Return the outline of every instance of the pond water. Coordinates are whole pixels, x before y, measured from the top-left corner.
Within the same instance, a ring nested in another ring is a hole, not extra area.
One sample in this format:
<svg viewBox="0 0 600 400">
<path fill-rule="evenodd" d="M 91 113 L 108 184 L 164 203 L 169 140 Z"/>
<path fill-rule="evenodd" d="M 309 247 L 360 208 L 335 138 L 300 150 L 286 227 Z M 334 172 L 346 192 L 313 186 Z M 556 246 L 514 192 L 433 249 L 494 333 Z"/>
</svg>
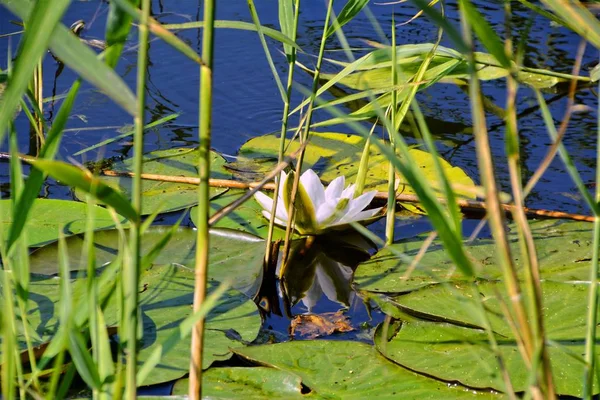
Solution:
<svg viewBox="0 0 600 400">
<path fill-rule="evenodd" d="M 282 103 L 257 35 L 246 31 L 219 29 L 216 34 L 214 111 L 212 147 L 221 154 L 234 156 L 244 141 L 262 134 L 279 131 Z M 150 43 L 147 95 L 147 122 L 154 121 L 173 113 L 180 113 L 177 118 L 146 132 L 145 151 L 197 145 L 198 67 L 158 39 Z M 475 147 L 470 132 L 471 120 L 467 95 L 457 85 L 437 84 L 417 96 L 436 136 L 442 139 L 437 142 L 441 155 L 454 165 L 463 169 L 478 183 Z M 524 64 L 528 66 L 570 73 L 579 43 L 579 37 L 563 28 L 553 26 L 545 19 L 513 2 L 515 36 L 518 41 L 526 34 Z M 133 123 L 128 115 L 85 83 L 74 107 L 60 151 L 60 158 L 70 159 L 75 152 L 113 136 L 120 127 Z M 573 115 L 564 142 L 586 182 L 594 182 L 596 126 L 597 120 L 595 99 L 591 89 L 577 92 L 575 102 L 592 108 Z M 589 214 L 558 157 L 527 199 L 527 207 Z M 523 114 L 519 121 L 522 140 L 523 179 L 527 180 L 543 159 L 550 142 L 540 114 L 535 108 L 535 94 L 524 86 L 518 94 L 518 111 Z M 364 13 L 343 28 L 356 57 L 369 51 L 366 40 L 380 42 L 388 40 L 393 12 L 396 23 L 410 19 L 417 11 L 409 4 L 388 6 L 372 4 L 370 9 L 388 36 L 383 40 Z M 324 1 L 304 1 L 300 18 L 298 44 L 306 54 L 299 56 L 304 65 L 313 65 L 317 52 L 326 6 Z M 108 4 L 104 1 L 73 1 L 63 21 L 67 25 L 81 19 L 87 24 L 81 36 L 86 39 L 102 39 Z M 155 1 L 151 2 L 153 15 L 164 24 L 201 20 L 201 2 L 195 0 Z M 353 296 L 348 313 L 355 331 L 330 337 L 368 341 L 368 327 L 376 325 L 383 317 L 375 312 L 371 317 L 358 297 Z M 508 169 L 505 162 L 504 133 L 501 119 L 489 114 L 488 122 L 499 182 L 504 191 L 509 189 Z M 53 57 L 47 56 L 44 63 L 44 97 L 66 93 L 76 76 L 66 69 L 56 77 L 58 66 Z M 438 31 L 424 17 L 397 28 L 398 44 L 434 42 Z M 73 158 L 77 163 L 108 157 L 129 157 L 133 155 L 130 139 L 125 139 Z M 252 21 L 245 0 L 226 0 L 218 3 L 217 19 Z M 131 87 L 135 87 L 136 39 L 132 37 L 118 67 L 118 72 Z M 255 0 L 262 25 L 278 28 L 277 6 L 274 0 Z M 397 240 L 431 229 L 425 217 L 398 222 Z M 478 2 L 489 21 L 501 32 L 503 24 L 502 1 Z M 264 327 L 282 339 L 287 336 L 290 319 L 284 315 L 267 317 Z M 504 81 L 485 82 L 484 93 L 499 106 L 503 106 L 505 99 Z M 547 93 L 556 124 L 562 120 L 566 102 L 565 93 Z M 22 113 L 16 121 L 21 152 L 29 153 L 29 124 Z M 310 307 L 314 313 L 335 312 L 342 307 L 325 293 Z M 42 192 L 47 197 L 72 199 L 73 195 L 67 187 L 49 181 Z M 15 53 L 18 36 L 0 38 L 0 67 L 5 67 L 8 51 Z M 0 35 L 18 31 L 19 27 L 10 22 L 15 18 L 2 8 L 0 16 Z M 186 30 L 178 33 L 191 47 L 200 50 L 201 35 L 199 30 Z M 333 38 L 326 45 L 326 57 L 346 60 L 337 39 Z M 270 42 L 276 68 L 284 76 L 287 66 L 277 43 Z M 583 61 L 584 76 L 595 64 L 598 53 L 589 46 Z M 9 178 L 7 162 L 0 164 L 0 182 L 3 196 L 7 196 Z M 46 103 L 45 115 L 50 123 L 59 106 L 59 101 Z M 451 20 L 458 24 L 455 2 L 448 1 L 447 11 Z M 309 86 L 312 77 L 299 71 L 295 76 L 300 85 Z M 181 214 L 175 213 L 160 217 L 158 223 L 173 223 Z M 307 304 L 300 303 L 292 309 L 293 315 L 307 312 Z M 479 221 L 465 220 L 465 233 L 469 234 Z M 346 126 L 332 126 L 329 131 L 352 133 Z M 382 220 L 374 226 L 374 231 L 382 236 L 384 224 Z M 316 120 L 330 118 L 324 110 L 315 115 Z M 301 94 L 294 93 L 295 104 L 302 100 Z M 183 225 L 194 226 L 189 219 Z M 339 13 L 343 2 L 336 6 Z M 443 45 L 453 47 L 446 40 Z"/>
</svg>

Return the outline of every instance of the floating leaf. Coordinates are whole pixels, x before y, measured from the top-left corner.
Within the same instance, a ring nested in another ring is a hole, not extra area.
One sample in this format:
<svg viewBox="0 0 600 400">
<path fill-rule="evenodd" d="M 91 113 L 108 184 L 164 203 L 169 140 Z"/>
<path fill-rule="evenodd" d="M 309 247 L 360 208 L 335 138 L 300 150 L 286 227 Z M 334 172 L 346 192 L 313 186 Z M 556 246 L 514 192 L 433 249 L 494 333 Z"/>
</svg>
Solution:
<svg viewBox="0 0 600 400">
<path fill-rule="evenodd" d="M 144 291 L 140 295 L 140 300 L 144 334 L 138 359 L 141 364 L 152 354 L 154 347 L 168 338 L 174 330 L 179 330 L 179 323 L 192 314 L 193 295 L 195 275 L 193 270 L 173 264 L 151 268 L 139 279 Z M 230 290 L 218 300 L 216 305 L 207 316 L 205 330 L 203 367 L 207 369 L 214 361 L 230 359 L 230 350 L 237 347 L 244 346 L 256 338 L 262 323 L 261 316 L 255 303 L 246 296 L 234 290 Z M 144 381 L 144 386 L 170 381 L 181 377 L 189 372 L 191 335 L 176 344 L 170 352 L 163 356 L 161 362 L 152 370 Z M 210 281 L 209 292 L 218 286 L 217 281 Z M 235 277 L 234 272 L 230 272 L 229 277 Z"/>
<path fill-rule="evenodd" d="M 340 78 L 337 74 L 320 74 L 323 80 L 334 80 L 335 82 L 356 90 L 362 90 L 391 89 L 391 53 L 389 49 L 376 49 L 363 58 L 370 56 L 367 62 L 357 62 L 352 74 Z M 426 81 L 434 79 L 439 82 L 462 84 L 466 84 L 469 78 L 469 74 L 467 62 L 463 55 L 450 48 L 438 46 L 425 77 Z M 414 76 L 424 59 L 431 50 L 434 45 L 425 43 L 417 45 L 407 45 L 397 46 L 397 58 L 400 84 L 404 83 Z M 540 89 L 549 89 L 562 82 L 567 82 L 573 78 L 586 83 L 590 79 L 582 76 L 576 77 L 548 70 L 524 67 L 519 67 L 516 78 L 523 84 Z M 509 73 L 493 55 L 479 52 L 474 54 L 479 80 L 492 80 L 506 77 Z M 439 67 L 456 60 L 461 62 L 451 69 L 447 69 L 444 76 L 440 77 L 431 73 L 431 69 L 438 72 Z M 335 61 L 338 66 L 347 67 L 352 64 Z"/>
<path fill-rule="evenodd" d="M 152 354 L 155 345 L 162 343 L 174 330 L 179 329 L 179 323 L 192 314 L 194 282 L 195 276 L 193 270 L 176 264 L 154 266 L 142 272 L 140 279 L 140 287 L 139 302 L 144 334 L 138 359 L 141 364 Z M 261 324 L 260 314 L 254 302 L 242 293 L 232 289 L 228 291 L 217 302 L 206 318 L 204 368 L 210 366 L 214 361 L 227 359 L 231 356 L 230 349 L 244 345 L 257 337 Z M 34 276 L 30 286 L 30 299 L 28 311 L 28 321 L 34 327 L 30 334 L 34 347 L 48 342 L 58 329 L 59 278 L 47 276 Z M 190 355 L 190 336 L 176 344 L 147 377 L 143 384 L 156 384 L 180 378 L 189 371 Z M 119 319 L 120 310 L 113 294 L 104 312 L 107 326 L 115 326 Z M 84 278 L 76 280 L 73 301 L 80 307 L 86 307 L 82 300 L 88 296 Z M 209 292 L 217 288 L 219 282 L 211 280 L 209 284 Z M 23 334 L 18 337 L 20 349 L 26 349 Z"/>
<path fill-rule="evenodd" d="M 352 183 L 356 181 L 365 139 L 359 136 L 349 134 L 312 132 L 304 156 L 303 170 L 312 169 L 316 171 L 322 181 L 329 182 L 339 176 L 345 176 L 347 183 Z M 276 135 L 264 135 L 247 141 L 239 150 L 240 161 L 228 165 L 232 170 L 256 173 L 264 175 L 271 171 L 276 162 L 278 152 L 279 140 Z M 387 191 L 388 169 L 389 164 L 386 157 L 372 144 L 365 186 L 365 190 L 374 190 Z M 432 155 L 424 151 L 414 148 L 409 151 L 416 160 L 432 186 L 437 187 L 437 176 L 434 168 Z M 451 183 L 469 187 L 475 186 L 472 179 L 468 177 L 464 171 L 457 167 L 452 166 L 444 160 L 440 161 Z M 415 193 L 406 183 L 404 179 L 400 176 L 398 193 L 409 194 Z M 288 148 L 289 153 L 295 151 L 300 145 L 296 142 L 292 142 Z M 472 193 L 456 189 L 457 194 L 470 197 Z M 416 211 L 414 205 L 405 205 Z"/>
<path fill-rule="evenodd" d="M 166 182 L 151 180 L 142 180 L 142 215 L 148 215 L 160 208 L 161 212 L 168 212 L 182 209 L 198 204 L 198 186 L 194 184 Z M 144 155 L 144 174 L 151 174 L 178 177 L 186 177 L 197 178 L 198 148 L 174 148 L 172 149 L 155 151 Z M 211 151 L 211 178 L 229 179 L 232 175 L 222 168 L 226 161 L 218 154 Z M 106 182 L 120 187 L 127 197 L 131 198 L 132 184 L 132 177 L 107 177 L 103 178 Z M 133 159 L 131 158 L 112 165 L 112 170 L 119 172 L 133 172 Z M 213 197 L 227 190 L 220 188 L 211 188 L 209 194 Z M 77 198 L 83 199 L 82 192 L 76 191 Z"/>
<path fill-rule="evenodd" d="M 66 236 L 85 232 L 88 212 L 88 205 L 84 203 L 64 200 L 36 199 L 34 202 L 26 223 L 28 245 L 33 247 L 40 246 L 58 239 L 60 228 Z M 94 229 L 100 229 L 113 228 L 115 224 L 110 212 L 106 208 L 95 206 L 94 211 Z M 12 224 L 12 208 L 10 200 L 0 200 L 0 220 L 5 237 Z"/>
<path fill-rule="evenodd" d="M 119 213 L 131 220 L 138 220 L 139 216 L 130 203 L 123 195 L 120 191 L 110 186 L 103 180 L 90 174 L 90 172 L 79 168 L 73 165 L 58 161 L 41 159 L 37 159 L 31 162 L 35 167 L 64 184 L 80 190 L 81 199 L 84 200 L 87 194 L 91 194 L 96 199 L 112 207 Z"/>
<path fill-rule="evenodd" d="M 253 197 L 220 220 L 212 227 L 219 228 L 228 228 L 249 233 L 260 237 L 266 239 L 268 231 L 269 221 L 262 214 L 262 208 Z M 210 205 L 212 215 L 219 210 L 235 201 L 245 194 L 247 191 L 231 189 L 227 192 L 211 200 Z M 273 240 L 285 239 L 285 230 L 275 226 L 273 233 Z M 191 220 L 197 225 L 197 213 L 195 207 L 190 212 Z"/>
<path fill-rule="evenodd" d="M 257 294 L 261 281 L 265 246 L 264 241 L 255 236 L 227 229 L 210 229 L 210 258 L 209 279 L 217 281 L 224 281 L 233 277 L 232 287 L 252 297 Z M 195 252 L 196 234 L 195 230 L 188 228 L 179 228 L 168 243 L 153 261 L 153 265 L 174 264 L 182 265 L 193 269 L 195 264 Z M 101 266 L 114 260 L 118 251 L 119 235 L 117 230 L 97 231 L 94 236 L 96 265 Z M 32 273 L 49 275 L 57 273 L 57 265 L 58 244 L 52 244 L 39 249 L 31 254 L 30 267 Z M 85 249 L 83 235 L 76 235 L 66 239 L 70 266 L 73 271 L 86 270 L 86 265 L 81 263 L 85 258 L 80 258 Z M 142 238 L 141 247 L 141 254 L 146 254 L 160 240 L 170 227 L 153 226 L 147 229 Z"/>
<path fill-rule="evenodd" d="M 231 368 L 211 368 L 202 374 L 202 386 L 203 396 L 213 399 L 267 399 L 271 398 L 290 399 L 303 399 L 301 378 L 295 374 L 273 368 L 263 367 L 256 367 L 248 368 L 235 367 Z M 174 395 L 188 395 L 189 380 L 187 378 L 176 381 L 172 393 Z"/>
<path fill-rule="evenodd" d="M 444 398 L 458 399 L 469 398 L 498 398 L 496 394 L 476 392 L 460 386 L 447 384 L 409 371 L 385 359 L 371 346 L 361 343 L 353 342 L 320 340 L 322 341 L 295 341 L 284 343 L 247 347 L 234 350 L 236 354 L 261 365 L 274 367 L 280 370 L 298 375 L 302 378 L 302 383 L 311 391 L 310 395 L 319 398 L 398 398 L 407 399 Z"/>
<path fill-rule="evenodd" d="M 388 329 L 388 340 L 384 342 L 381 325 L 376 332 L 375 342 L 381 352 L 394 361 L 412 370 L 430 375 L 446 381 L 457 381 L 470 387 L 504 389 L 497 360 L 490 347 L 487 335 L 482 329 L 473 329 L 472 325 L 479 326 L 474 301 L 468 288 L 458 285 L 448 288 L 444 285 L 436 285 L 431 288 L 422 289 L 403 296 L 396 296 L 393 301 L 410 313 L 414 312 L 427 319 L 452 321 L 448 323 L 415 320 L 392 324 Z M 580 355 L 584 353 L 588 285 L 551 282 L 543 282 L 545 327 L 549 343 L 549 351 L 557 394 L 582 397 L 581 379 L 583 375 L 584 363 Z M 509 302 L 503 284 L 488 283 L 478 285 L 478 290 L 485 305 L 488 317 L 491 321 L 501 353 L 515 391 L 525 391 L 528 384 L 528 372 L 508 324 L 504 319 L 500 305 L 494 293 L 503 293 L 504 302 Z"/>
<path fill-rule="evenodd" d="M 413 271 L 406 276 L 410 264 L 396 257 L 398 252 L 414 258 L 423 244 L 424 236 L 420 238 L 394 244 L 381 250 L 369 260 L 359 265 L 354 276 L 354 282 L 358 289 L 371 292 L 390 293 L 403 293 L 433 284 L 445 282 L 459 282 L 465 278 L 454 265 L 438 239 L 434 241 Z M 592 254 L 592 241 L 591 224 L 586 222 L 545 220 L 530 222 L 540 264 L 542 279 L 557 281 L 584 281 L 588 279 L 590 262 Z M 477 276 L 482 279 L 494 280 L 502 278 L 502 272 L 497 262 L 495 245 L 492 239 L 477 239 L 470 243 L 465 243 L 467 252 L 474 261 L 474 265 L 482 266 Z M 517 268 L 522 271 L 522 262 L 519 256 L 518 236 L 515 225 L 511 224 L 509 228 L 509 242 L 514 255 Z"/>
</svg>

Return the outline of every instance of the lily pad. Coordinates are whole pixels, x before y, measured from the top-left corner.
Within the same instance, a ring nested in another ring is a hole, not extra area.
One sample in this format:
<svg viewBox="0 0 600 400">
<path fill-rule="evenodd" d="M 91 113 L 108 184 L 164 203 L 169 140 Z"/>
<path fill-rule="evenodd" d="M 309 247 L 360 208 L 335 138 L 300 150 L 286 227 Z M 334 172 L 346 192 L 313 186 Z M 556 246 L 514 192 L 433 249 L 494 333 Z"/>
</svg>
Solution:
<svg viewBox="0 0 600 400">
<path fill-rule="evenodd" d="M 228 228 L 249 233 L 260 237 L 266 239 L 268 232 L 269 220 L 263 216 L 261 207 L 254 198 L 251 198 L 212 226 L 216 228 Z M 231 189 L 225 193 L 211 200 L 210 205 L 211 211 L 211 215 L 243 196 L 246 192 L 242 190 Z M 275 226 L 273 232 L 273 240 L 285 239 L 285 230 Z M 195 207 L 190 212 L 192 222 L 196 225 L 197 213 Z"/>
<path fill-rule="evenodd" d="M 194 184 L 167 182 L 148 180 L 142 180 L 142 215 L 150 215 L 158 209 L 162 212 L 169 212 L 187 208 L 198 203 L 198 186 Z M 198 178 L 197 168 L 199 161 L 199 152 L 197 148 L 174 148 L 172 149 L 155 151 L 145 154 L 143 160 L 143 169 L 145 174 L 151 174 L 178 177 L 187 177 Z M 222 167 L 227 161 L 217 153 L 211 151 L 211 178 L 229 179 L 232 175 Z M 132 186 L 132 177 L 103 177 L 104 181 L 120 188 L 128 198 L 131 198 Z M 133 159 L 131 158 L 112 165 L 112 170 L 118 172 L 133 172 Z M 228 190 L 221 188 L 210 188 L 210 196 L 213 197 Z M 77 189 L 75 193 L 78 199 L 84 199 L 85 195 Z"/>
<path fill-rule="evenodd" d="M 345 176 L 347 185 L 356 181 L 365 139 L 361 136 L 338 133 L 332 133 L 312 132 L 305 153 L 303 169 L 313 169 L 319 176 L 321 180 L 328 183 L 339 176 Z M 265 135 L 248 140 L 239 150 L 239 161 L 228 165 L 228 168 L 235 170 L 241 175 L 240 171 L 264 176 L 271 171 L 276 163 L 279 145 L 279 138 L 275 135 Z M 365 186 L 365 190 L 387 191 L 389 161 L 374 145 L 371 145 L 367 177 Z M 430 153 L 414 148 L 410 152 L 433 187 L 438 186 L 433 157 Z M 475 186 L 473 180 L 460 168 L 454 167 L 444 160 L 439 159 L 451 183 L 469 187 Z M 405 194 L 416 194 L 400 175 L 398 192 Z M 298 142 L 293 142 L 288 147 L 289 152 L 295 151 L 299 146 Z M 456 190 L 456 194 L 471 197 L 472 193 L 462 190 Z M 406 205 L 413 208 L 415 205 Z"/>
<path fill-rule="evenodd" d="M 450 286 L 445 284 L 434 285 L 414 291 L 404 295 L 391 296 L 386 300 L 391 304 L 408 313 L 429 319 L 457 324 L 473 328 L 483 328 L 475 301 L 482 301 L 487 312 L 487 317 L 494 332 L 505 337 L 512 337 L 513 333 L 504 316 L 500 302 L 496 295 L 501 294 L 501 299 L 504 304 L 509 304 L 510 300 L 504 286 L 501 282 L 479 282 L 476 287 L 481 299 L 474 299 L 472 290 L 468 284 L 454 283 Z M 589 285 L 581 283 L 563 283 L 547 281 L 542 283 L 545 328 L 550 340 L 565 341 L 583 339 L 586 331 L 587 301 Z"/>
<path fill-rule="evenodd" d="M 224 281 L 233 277 L 232 286 L 251 297 L 255 296 L 261 285 L 265 245 L 263 240 L 255 236 L 227 229 L 212 229 L 210 235 L 210 255 L 209 280 Z M 195 230 L 188 228 L 179 228 L 168 243 L 154 260 L 152 265 L 181 265 L 190 268 L 194 268 L 196 235 Z M 94 236 L 96 263 L 101 266 L 114 260 L 118 251 L 119 235 L 117 230 L 98 231 Z M 51 275 L 57 273 L 58 248 L 57 244 L 51 244 L 32 253 L 30 259 L 30 269 L 33 273 Z M 86 266 L 81 264 L 85 257 L 81 257 L 84 247 L 83 235 L 76 235 L 67 239 L 69 260 L 72 270 L 85 270 Z M 171 227 L 154 226 L 147 230 L 142 239 L 142 254 L 147 254 Z"/>
<path fill-rule="evenodd" d="M 88 212 L 88 205 L 80 202 L 63 200 L 36 199 L 33 204 L 25 227 L 28 245 L 32 247 L 38 247 L 58 239 L 60 229 L 65 236 L 85 232 Z M 100 229 L 113 228 L 115 224 L 109 211 L 102 207 L 94 206 L 94 229 Z M 3 235 L 6 236 L 12 223 L 12 205 L 10 200 L 0 200 L 0 220 L 2 224 Z M 126 221 L 121 217 L 123 224 Z"/>
<path fill-rule="evenodd" d="M 419 238 L 397 243 L 382 249 L 371 259 L 359 265 L 354 276 L 354 282 L 358 289 L 371 292 L 388 293 L 404 293 L 433 284 L 445 282 L 459 282 L 465 279 L 453 263 L 438 238 L 433 242 L 414 270 L 407 274 L 410 264 L 397 257 L 398 251 L 412 258 L 421 250 L 425 236 Z M 584 281 L 588 279 L 590 262 L 593 250 L 591 224 L 586 222 L 551 220 L 530 222 L 540 264 L 542 279 L 560 282 L 565 281 Z M 497 262 L 495 245 L 492 239 L 477 239 L 470 243 L 465 242 L 467 252 L 474 261 L 474 265 L 479 266 L 478 277 L 487 280 L 496 280 L 501 278 L 502 272 Z M 522 262 L 519 254 L 517 232 L 514 224 L 510 224 L 508 233 L 510 244 L 517 267 L 522 275 Z"/>
<path fill-rule="evenodd" d="M 140 301 L 144 335 L 138 359 L 141 364 L 148 359 L 154 350 L 154 346 L 162 343 L 175 331 L 180 329 L 179 324 L 192 313 L 194 280 L 195 276 L 193 269 L 171 264 L 148 269 L 141 277 L 140 284 L 144 289 L 140 295 Z M 218 301 L 207 317 L 205 330 L 203 368 L 208 368 L 214 361 L 230 359 L 232 348 L 243 346 L 257 338 L 262 322 L 258 308 L 252 300 L 236 290 L 229 290 Z M 191 333 L 166 354 L 162 356 L 161 362 L 152 370 L 143 384 L 148 385 L 166 382 L 182 377 L 189 372 L 191 338 Z M 209 292 L 218 286 L 218 282 L 210 280 Z"/>
<path fill-rule="evenodd" d="M 193 270 L 176 264 L 152 266 L 141 272 L 139 302 L 144 334 L 138 359 L 141 364 L 151 355 L 155 347 L 165 341 L 174 331 L 179 329 L 179 324 L 192 313 L 193 296 L 195 275 Z M 244 345 L 257 337 L 262 322 L 260 314 L 254 302 L 239 291 L 230 288 L 217 302 L 206 318 L 205 347 L 203 367 L 207 369 L 214 361 L 227 359 L 231 356 L 230 349 Z M 30 289 L 30 300 L 28 304 L 28 320 L 31 327 L 30 334 L 33 346 L 39 346 L 49 341 L 58 329 L 59 291 L 60 278 L 50 276 L 34 276 Z M 146 385 L 161 383 L 180 378 L 189 371 L 190 355 L 190 340 L 189 336 L 176 344 L 161 360 L 144 381 Z M 104 314 L 107 326 L 117 326 L 121 311 L 117 304 L 113 286 Z M 85 279 L 78 279 L 73 282 L 75 290 L 72 302 L 82 309 L 74 312 L 86 313 L 85 300 L 87 296 Z M 212 279 L 209 283 L 209 293 L 220 284 Z M 20 349 L 25 349 L 24 337 L 22 333 L 18 337 Z M 116 280 L 117 268 L 112 273 L 112 277 Z"/>
<path fill-rule="evenodd" d="M 378 327 L 375 336 L 375 342 L 381 353 L 395 362 L 414 371 L 450 382 L 458 382 L 474 388 L 492 388 L 498 390 L 505 390 L 501 371 L 496 358 L 490 347 L 488 337 L 485 331 L 452 324 L 418 320 L 404 322 L 396 321 L 387 327 L 388 335 L 385 341 L 383 335 L 383 324 Z M 581 377 L 583 376 L 584 363 L 580 356 L 584 352 L 585 334 L 552 341 L 548 347 L 557 394 L 582 397 Z M 513 338 L 496 335 L 498 347 L 515 392 L 521 392 L 526 390 L 528 383 L 528 370 Z M 547 333 L 551 341 L 555 333 L 551 330 Z M 568 314 L 558 311 L 563 317 Z"/>
<path fill-rule="evenodd" d="M 203 384 L 202 388 L 203 396 L 212 399 L 239 399 L 248 400 L 255 399 L 259 400 L 272 398 L 301 399 L 305 397 L 302 393 L 301 378 L 295 374 L 273 368 L 263 367 L 242 368 L 238 367 L 231 368 L 211 368 L 203 373 Z M 172 393 L 174 395 L 188 395 L 188 378 L 176 381 Z"/>
<path fill-rule="evenodd" d="M 379 398 L 425 399 L 430 398 L 442 399 L 485 398 L 497 398 L 497 394 L 479 392 L 456 385 L 450 385 L 409 371 L 385 359 L 371 346 L 362 343 L 352 342 L 319 340 L 321 341 L 295 341 L 284 343 L 247 347 L 234 350 L 236 354 L 252 362 L 271 367 L 300 376 L 304 385 L 310 390 L 310 396 L 317 398 L 342 398 L 346 399 Z"/>
<path fill-rule="evenodd" d="M 343 85 L 358 90 L 366 90 L 387 89 L 391 88 L 391 50 L 387 49 L 377 49 L 366 55 L 352 64 L 354 72 L 336 81 Z M 468 63 L 462 54 L 450 48 L 438 46 L 430 63 L 429 68 L 425 75 L 425 80 L 434 80 L 447 83 L 466 84 L 469 79 Z M 399 78 L 400 83 L 406 82 L 416 74 L 424 59 L 433 48 L 432 44 L 423 43 L 416 45 L 402 45 L 396 47 Z M 548 70 L 522 67 L 518 67 L 516 78 L 521 83 L 539 89 L 549 89 L 560 83 L 569 82 L 569 76 Z M 478 71 L 478 78 L 482 80 L 493 80 L 506 77 L 509 71 L 501 66 L 492 54 L 477 52 L 475 56 L 476 67 Z M 320 74 L 322 80 L 329 80 L 336 77 L 336 74 Z M 336 61 L 334 63 L 345 68 L 352 65 L 348 63 Z M 589 81 L 588 77 L 576 77 L 583 81 Z"/>
</svg>

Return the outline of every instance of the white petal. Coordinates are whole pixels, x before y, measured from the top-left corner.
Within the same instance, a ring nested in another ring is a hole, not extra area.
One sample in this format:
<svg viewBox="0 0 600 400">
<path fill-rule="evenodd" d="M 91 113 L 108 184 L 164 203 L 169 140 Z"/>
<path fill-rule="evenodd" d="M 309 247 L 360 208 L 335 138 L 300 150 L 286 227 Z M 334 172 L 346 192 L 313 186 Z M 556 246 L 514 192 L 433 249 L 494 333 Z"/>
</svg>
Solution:
<svg viewBox="0 0 600 400">
<path fill-rule="evenodd" d="M 262 208 L 270 213 L 272 209 L 273 203 L 273 199 L 261 192 L 256 192 L 254 195 L 255 200 L 259 203 Z"/>
<path fill-rule="evenodd" d="M 343 175 L 333 179 L 325 190 L 325 195 L 326 201 L 333 201 L 337 202 L 342 193 L 345 183 L 345 178 Z"/>
<path fill-rule="evenodd" d="M 275 216 L 274 223 L 277 225 L 285 227 L 286 226 L 286 222 L 276 217 Z M 264 211 L 262 211 L 262 215 L 266 218 L 270 220 L 271 215 L 270 212 Z"/>
<path fill-rule="evenodd" d="M 281 171 L 279 179 L 279 196 L 282 196 L 283 188 L 284 183 L 287 178 L 287 174 L 283 171 Z"/>
<path fill-rule="evenodd" d="M 325 203 L 325 190 L 323 185 L 316 173 L 312 169 L 308 169 L 302 174 L 300 178 L 300 182 L 306 191 L 312 201 L 316 211 L 321 204 Z"/>
<path fill-rule="evenodd" d="M 368 206 L 371 202 L 375 196 L 377 192 L 375 191 L 370 191 L 365 193 L 350 201 L 349 207 L 345 217 L 351 219 L 357 214 Z"/>
<path fill-rule="evenodd" d="M 256 192 L 254 196 L 256 200 L 261 206 L 263 210 L 267 211 L 269 216 L 266 218 L 270 218 L 273 204 L 273 199 L 261 192 Z M 287 212 L 283 203 L 283 199 L 280 197 L 277 203 L 276 214 L 275 212 L 276 217 L 282 220 L 287 221 L 288 217 L 287 216 Z"/>
<path fill-rule="evenodd" d="M 342 198 L 346 198 L 353 199 L 356 187 L 356 185 L 355 184 L 351 184 L 345 189 L 343 191 L 341 195 Z"/>
<path fill-rule="evenodd" d="M 317 224 L 320 225 L 325 221 L 331 217 L 336 210 L 336 206 L 337 204 L 336 202 L 326 201 L 325 203 L 321 204 L 316 213 Z"/>
<path fill-rule="evenodd" d="M 382 210 L 382 208 L 375 208 L 377 209 L 372 209 L 363 211 L 356 214 L 352 217 L 345 216 L 337 222 L 336 221 L 335 225 L 340 225 L 347 224 L 351 222 L 356 222 L 364 220 L 370 218 L 374 216 Z"/>
</svg>

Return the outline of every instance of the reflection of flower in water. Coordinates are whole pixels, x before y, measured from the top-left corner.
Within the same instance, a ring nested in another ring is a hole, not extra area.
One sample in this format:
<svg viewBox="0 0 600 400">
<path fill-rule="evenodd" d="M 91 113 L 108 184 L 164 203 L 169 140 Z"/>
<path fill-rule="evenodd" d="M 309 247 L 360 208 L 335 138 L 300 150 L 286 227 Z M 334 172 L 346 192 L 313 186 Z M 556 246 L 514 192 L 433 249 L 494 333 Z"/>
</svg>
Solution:
<svg viewBox="0 0 600 400">
<path fill-rule="evenodd" d="M 316 259 L 317 264 L 313 282 L 303 298 L 301 300 L 310 313 L 324 293 L 329 300 L 343 304 L 345 306 L 350 306 L 355 295 L 351 288 L 350 282 L 352 278 L 353 270 L 351 267 L 342 264 L 331 259 L 326 256 L 320 256 Z"/>
<path fill-rule="evenodd" d="M 382 208 L 364 210 L 374 198 L 376 191 L 367 192 L 355 198 L 355 185 L 353 184 L 345 188 L 345 176 L 336 177 L 326 189 L 313 169 L 308 169 L 300 177 L 295 204 L 295 230 L 302 235 L 317 235 L 333 229 L 339 230 L 348 228 L 350 223 L 368 220 L 373 218 L 380 212 Z M 294 172 L 287 175 L 282 170 L 279 182 L 279 194 L 274 221 L 277 225 L 285 227 L 288 221 L 288 212 L 294 178 Z M 273 203 L 273 199 L 258 191 L 254 197 L 263 209 L 262 214 L 270 220 Z"/>
<path fill-rule="evenodd" d="M 323 296 L 333 302 L 349 307 L 355 299 L 356 295 L 352 288 L 351 283 L 353 272 L 358 263 L 370 257 L 366 249 L 372 246 L 361 236 L 357 234 L 351 236 L 341 237 L 336 237 L 334 242 L 328 237 L 306 238 L 296 241 L 291 251 L 284 274 L 283 288 L 292 306 L 300 302 L 311 312 Z"/>
</svg>

